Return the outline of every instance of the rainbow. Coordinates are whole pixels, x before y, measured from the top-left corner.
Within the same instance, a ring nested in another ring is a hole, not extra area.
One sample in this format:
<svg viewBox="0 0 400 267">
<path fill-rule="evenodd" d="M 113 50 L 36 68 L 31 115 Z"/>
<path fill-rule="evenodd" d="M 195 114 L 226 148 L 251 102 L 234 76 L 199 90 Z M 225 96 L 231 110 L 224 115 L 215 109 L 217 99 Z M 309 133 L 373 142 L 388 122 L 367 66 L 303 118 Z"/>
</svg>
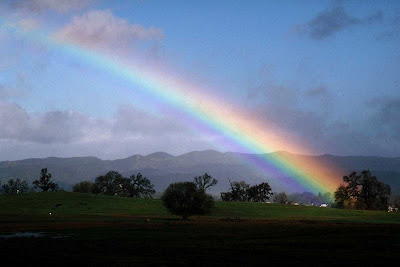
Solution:
<svg viewBox="0 0 400 267">
<path fill-rule="evenodd" d="M 189 83 L 154 70 L 146 68 L 142 65 L 136 65 L 119 58 L 113 57 L 76 43 L 72 40 L 59 40 L 50 34 L 46 34 L 37 30 L 31 31 L 25 31 L 14 24 L 5 23 L 0 20 L 0 24 L 13 33 L 65 54 L 75 57 L 89 65 L 132 83 L 149 94 L 211 129 L 221 135 L 231 143 L 256 156 L 251 157 L 251 161 L 267 173 L 277 171 L 281 172 L 282 182 L 287 186 L 293 187 L 299 190 L 315 192 L 333 192 L 339 184 L 340 172 L 333 167 L 316 161 L 311 157 L 302 157 L 286 153 L 267 153 L 279 150 L 294 151 L 299 151 L 303 154 L 313 154 L 305 147 L 297 144 L 285 137 L 285 133 L 279 130 L 276 126 L 268 127 L 268 123 L 260 120 L 245 110 L 236 107 L 219 97 L 202 93 L 201 88 L 196 87 Z"/>
</svg>

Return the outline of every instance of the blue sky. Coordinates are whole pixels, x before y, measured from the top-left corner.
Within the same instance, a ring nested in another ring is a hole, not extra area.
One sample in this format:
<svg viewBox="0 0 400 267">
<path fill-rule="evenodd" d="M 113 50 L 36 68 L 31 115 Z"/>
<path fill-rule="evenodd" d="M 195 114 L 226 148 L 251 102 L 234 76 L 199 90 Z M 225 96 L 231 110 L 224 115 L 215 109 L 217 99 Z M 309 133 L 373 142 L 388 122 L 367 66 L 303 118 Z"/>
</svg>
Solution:
<svg viewBox="0 0 400 267">
<path fill-rule="evenodd" d="M 294 139 L 308 144 L 319 154 L 400 156 L 400 1 L 167 1 L 86 1 L 20 0 L 0 3 L 0 13 L 3 23 L 0 27 L 0 110 L 0 160 L 48 156 L 76 156 L 91 155 L 103 158 L 116 158 L 138 153 L 144 154 L 162 150 L 174 154 L 211 148 L 226 151 L 232 148 L 219 146 L 219 136 L 198 134 L 198 129 L 190 127 L 158 100 L 151 97 L 135 85 L 107 73 L 77 58 L 70 57 L 51 47 L 34 43 L 3 28 L 5 22 L 17 25 L 27 31 L 68 36 L 109 54 L 123 55 L 131 60 L 165 70 L 206 90 L 208 94 L 217 95 L 260 116 L 271 118 Z M 42 136 L 38 129 L 46 126 L 55 130 Z M 133 127 L 116 127 L 126 121 L 135 122 Z M 64 131 L 65 135 L 58 138 L 57 129 Z M 117 26 L 119 22 L 126 26 L 126 32 Z M 84 36 L 94 32 L 100 36 Z M 144 117 L 151 122 L 142 123 Z M 163 121 L 171 121 L 168 127 Z M 129 29 L 139 29 L 132 33 Z"/>
</svg>

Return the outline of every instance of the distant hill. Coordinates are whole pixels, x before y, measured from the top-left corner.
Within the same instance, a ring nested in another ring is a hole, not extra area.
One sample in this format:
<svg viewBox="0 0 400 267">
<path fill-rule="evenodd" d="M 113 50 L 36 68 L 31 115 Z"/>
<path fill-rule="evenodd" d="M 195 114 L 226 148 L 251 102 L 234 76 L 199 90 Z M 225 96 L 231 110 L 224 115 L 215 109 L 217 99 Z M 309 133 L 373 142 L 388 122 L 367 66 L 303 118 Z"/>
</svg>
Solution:
<svg viewBox="0 0 400 267">
<path fill-rule="evenodd" d="M 13 178 L 19 178 L 29 181 L 37 179 L 42 168 L 48 168 L 54 179 L 67 190 L 74 184 L 83 180 L 93 180 L 98 176 L 112 170 L 116 170 L 127 176 L 131 174 L 140 172 L 154 183 L 157 191 L 163 191 L 169 183 L 178 181 L 193 180 L 194 176 L 202 175 L 206 172 L 219 180 L 218 185 L 213 189 L 214 193 L 229 190 L 229 181 L 244 180 L 251 184 L 268 181 L 275 192 L 285 190 L 289 193 L 293 193 L 290 189 L 284 188 L 280 182 L 280 177 L 262 172 L 250 164 L 248 159 L 256 155 L 229 152 L 225 153 L 211 150 L 205 151 L 196 151 L 177 156 L 162 152 L 157 152 L 146 156 L 140 155 L 134 155 L 128 158 L 113 160 L 103 160 L 93 157 L 55 158 L 55 157 L 40 159 L 28 159 L 16 161 L 6 161 L 0 162 L 0 180 L 4 181 Z M 301 157 L 333 166 L 342 171 L 343 175 L 347 174 L 353 170 L 358 171 L 368 169 L 382 181 L 389 184 L 392 188 L 393 193 L 400 194 L 400 158 L 371 157 L 357 156 L 345 156 L 347 157 L 329 155 L 315 156 L 310 156 L 291 154 L 287 152 L 276 152 L 265 156 L 270 157 L 277 153 L 285 153 L 285 157 Z"/>
</svg>

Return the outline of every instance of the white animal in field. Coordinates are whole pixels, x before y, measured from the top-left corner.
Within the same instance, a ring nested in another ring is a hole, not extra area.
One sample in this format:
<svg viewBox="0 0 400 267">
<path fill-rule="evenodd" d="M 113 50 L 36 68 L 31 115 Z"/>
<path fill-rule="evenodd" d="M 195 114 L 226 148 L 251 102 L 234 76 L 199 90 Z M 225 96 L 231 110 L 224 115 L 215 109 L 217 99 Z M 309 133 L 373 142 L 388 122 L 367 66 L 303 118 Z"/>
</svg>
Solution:
<svg viewBox="0 0 400 267">
<path fill-rule="evenodd" d="M 326 207 L 324 208 L 328 207 L 328 205 L 324 203 L 319 206 L 321 207 Z"/>
</svg>

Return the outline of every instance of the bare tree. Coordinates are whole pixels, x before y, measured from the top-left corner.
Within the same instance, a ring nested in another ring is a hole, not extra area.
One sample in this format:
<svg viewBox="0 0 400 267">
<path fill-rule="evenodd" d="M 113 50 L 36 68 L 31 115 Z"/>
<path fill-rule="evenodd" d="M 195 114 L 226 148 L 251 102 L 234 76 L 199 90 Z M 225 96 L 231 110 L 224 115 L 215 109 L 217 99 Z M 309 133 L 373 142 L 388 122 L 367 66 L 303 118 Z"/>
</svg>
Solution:
<svg viewBox="0 0 400 267">
<path fill-rule="evenodd" d="M 206 191 L 206 190 L 215 185 L 218 183 L 218 180 L 217 180 L 210 175 L 206 173 L 204 175 L 200 176 L 194 177 L 194 182 L 199 189 L 202 190 Z"/>
</svg>

